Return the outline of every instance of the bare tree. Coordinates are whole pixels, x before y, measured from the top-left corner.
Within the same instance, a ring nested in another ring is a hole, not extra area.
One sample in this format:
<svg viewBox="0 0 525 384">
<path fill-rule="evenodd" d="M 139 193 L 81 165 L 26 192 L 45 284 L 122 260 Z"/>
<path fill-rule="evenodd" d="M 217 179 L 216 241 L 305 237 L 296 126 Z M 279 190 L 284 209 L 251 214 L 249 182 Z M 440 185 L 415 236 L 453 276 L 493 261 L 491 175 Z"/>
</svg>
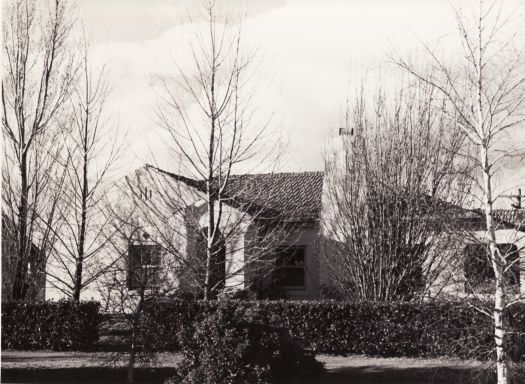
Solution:
<svg viewBox="0 0 525 384">
<path fill-rule="evenodd" d="M 180 267 L 177 259 L 169 256 L 168 249 L 162 247 L 162 240 L 154 235 L 150 235 L 151 228 L 144 226 L 144 220 L 140 218 L 140 213 L 134 205 L 108 204 L 107 208 L 111 210 L 106 225 L 111 234 L 103 250 L 105 257 L 111 261 L 106 261 L 107 269 L 96 281 L 97 286 L 103 300 L 106 304 L 105 312 L 112 314 L 113 320 L 121 318 L 130 331 L 130 335 L 127 341 L 127 383 L 134 383 L 134 369 L 137 364 L 152 365 L 155 361 L 155 355 L 149 347 L 149 343 L 144 334 L 143 317 L 148 304 L 164 298 L 168 298 L 178 291 L 179 281 L 173 277 Z M 111 364 L 121 364 L 122 354 L 111 354 L 104 356 L 105 362 Z M 177 248 L 174 243 L 172 247 Z"/>
<path fill-rule="evenodd" d="M 390 301 L 395 300 L 409 300 L 427 295 L 453 258 L 450 249 L 455 237 L 448 225 L 453 214 L 457 214 L 465 196 L 463 174 L 468 164 L 458 158 L 457 149 L 465 142 L 462 134 L 447 135 L 448 122 L 436 112 L 431 95 L 426 96 L 420 83 L 390 96 L 381 91 L 371 100 L 363 90 L 345 114 L 345 124 L 334 146 L 328 154 L 325 167 L 327 173 L 325 211 L 322 230 L 326 240 L 322 265 L 339 295 L 356 300 Z"/>
<path fill-rule="evenodd" d="M 247 184 L 232 173 L 245 171 L 249 164 L 269 160 L 275 165 L 278 158 L 277 145 L 272 146 L 270 125 L 268 120 L 256 120 L 257 109 L 254 102 L 255 88 L 250 87 L 250 79 L 254 55 L 243 56 L 241 21 L 222 15 L 216 1 L 203 1 L 204 30 L 196 33 L 191 49 L 193 61 L 188 69 L 176 64 L 176 76 L 163 76 L 161 80 L 163 85 L 157 111 L 158 122 L 169 134 L 172 144 L 170 149 L 174 159 L 179 162 L 181 172 L 193 179 L 178 177 L 179 183 L 160 185 L 154 182 L 156 193 L 160 193 L 166 204 L 184 216 L 194 235 L 195 255 L 199 254 L 198 249 L 202 249 L 206 255 L 199 263 L 196 257 L 192 262 L 205 265 L 200 268 L 185 262 L 194 279 L 203 291 L 206 300 L 214 296 L 224 287 L 225 252 L 237 252 L 245 245 L 236 243 L 240 233 L 244 231 L 259 218 L 268 223 L 271 219 L 276 223 L 278 218 L 264 210 L 263 195 L 264 191 L 260 191 L 248 202 Z M 194 200 L 185 207 L 180 207 L 180 201 L 184 201 L 180 184 L 193 184 L 205 206 L 203 213 L 206 218 L 205 224 L 196 219 L 196 207 L 190 208 Z M 262 260 L 263 246 L 259 245 L 251 247 L 250 255 L 245 251 L 244 261 L 228 272 L 232 276 Z M 255 237 L 260 240 L 274 238 L 284 227 L 267 225 L 264 235 L 260 231 Z M 251 192 L 258 191 L 253 182 L 249 188 Z"/>
<path fill-rule="evenodd" d="M 57 122 L 67 97 L 69 88 L 74 78 L 74 64 L 67 45 L 73 21 L 70 10 L 65 1 L 59 0 L 36 4 L 29 0 L 19 0 L 5 5 L 3 25 L 3 56 L 4 68 L 2 80 L 2 128 L 4 139 L 5 160 L 2 171 L 3 177 L 3 211 L 14 238 L 13 254 L 2 256 L 10 258 L 9 270 L 3 272 L 11 278 L 10 298 L 14 300 L 24 300 L 31 285 L 31 276 L 36 274 L 28 270 L 38 253 L 38 265 L 32 265 L 39 270 L 45 266 L 45 257 L 53 240 L 50 230 L 56 217 L 56 204 L 64 179 L 62 173 L 56 169 L 61 152 L 61 134 Z"/>
<path fill-rule="evenodd" d="M 69 114 L 66 123 L 69 129 L 66 145 L 66 154 L 65 187 L 58 206 L 61 219 L 54 230 L 57 241 L 54 249 L 53 268 L 47 271 L 52 280 L 53 285 L 76 300 L 80 300 L 81 291 L 91 284 L 105 272 L 109 265 L 100 261 L 98 257 L 102 249 L 108 242 L 112 233 L 104 229 L 108 225 L 107 216 L 101 213 L 105 195 L 110 187 L 106 181 L 108 174 L 115 165 L 121 152 L 121 147 L 118 143 L 118 131 L 108 132 L 107 116 L 103 113 L 109 89 L 105 67 L 95 70 L 89 58 L 89 47 L 85 34 L 82 41 L 81 62 L 78 79 L 72 88 L 69 97 Z"/>
<path fill-rule="evenodd" d="M 516 12 L 506 13 L 501 2 L 480 0 L 469 9 L 454 9 L 458 35 L 462 50 L 456 62 L 447 63 L 438 52 L 425 45 L 424 48 L 430 61 L 430 69 L 427 73 L 404 59 L 396 59 L 399 66 L 417 78 L 432 86 L 446 102 L 446 107 L 440 111 L 449 119 L 455 129 L 461 130 L 475 146 L 476 152 L 473 160 L 481 175 L 479 182 L 486 225 L 487 242 L 490 252 L 490 259 L 495 276 L 494 299 L 494 306 L 490 314 L 493 318 L 495 327 L 496 365 L 498 383 L 503 384 L 508 382 L 508 359 L 506 347 L 507 329 L 503 311 L 516 300 L 510 300 L 506 292 L 504 274 L 518 261 L 509 259 L 509 252 L 499 252 L 496 241 L 496 229 L 493 204 L 497 196 L 494 190 L 494 176 L 499 162 L 509 155 L 509 151 L 497 147 L 504 134 L 524 121 L 525 91 L 525 81 L 522 51 L 516 49 L 516 33 L 509 30 Z"/>
</svg>

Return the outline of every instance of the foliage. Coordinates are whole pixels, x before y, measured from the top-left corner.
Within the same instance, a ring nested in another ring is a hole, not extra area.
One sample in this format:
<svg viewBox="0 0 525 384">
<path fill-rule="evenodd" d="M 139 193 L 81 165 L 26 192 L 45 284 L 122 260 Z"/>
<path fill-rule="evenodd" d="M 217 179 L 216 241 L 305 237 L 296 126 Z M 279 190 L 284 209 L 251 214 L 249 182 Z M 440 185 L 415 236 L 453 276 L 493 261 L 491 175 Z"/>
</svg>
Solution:
<svg viewBox="0 0 525 384">
<path fill-rule="evenodd" d="M 304 347 L 317 353 L 338 354 L 362 354 L 387 357 L 399 356 L 416 357 L 434 357 L 447 356 L 463 358 L 489 359 L 493 357 L 493 325 L 491 319 L 471 306 L 461 302 L 447 302 L 359 303 L 328 301 L 232 301 L 229 305 L 243 313 L 254 307 L 262 317 L 278 313 L 291 335 L 299 339 Z M 145 310 L 144 326 L 146 338 L 152 350 L 181 350 L 177 334 L 181 332 L 193 332 L 193 327 L 216 310 L 217 302 L 191 301 L 172 301 L 150 304 Z M 507 310 L 510 332 L 508 344 L 510 357 L 514 360 L 525 360 L 525 304 L 517 304 Z"/>
<path fill-rule="evenodd" d="M 49 301 L 37 303 L 2 303 L 2 349 L 8 348 L 26 350 L 49 349 L 61 351 L 66 350 L 91 350 L 98 339 L 98 328 L 101 321 L 101 316 L 99 312 L 99 303 L 93 301 L 79 302 L 61 300 L 57 302 Z"/>
<path fill-rule="evenodd" d="M 196 323 L 194 329 L 183 327 L 178 334 L 183 359 L 177 370 L 177 374 L 167 382 L 172 383 L 266 383 L 276 380 L 304 379 L 318 376 L 323 370 L 322 364 L 316 361 L 312 352 L 308 352 L 295 342 L 283 325 L 279 316 L 271 312 L 263 305 L 253 304 L 249 306 L 238 305 L 239 302 L 220 300 L 215 311 Z"/>
</svg>

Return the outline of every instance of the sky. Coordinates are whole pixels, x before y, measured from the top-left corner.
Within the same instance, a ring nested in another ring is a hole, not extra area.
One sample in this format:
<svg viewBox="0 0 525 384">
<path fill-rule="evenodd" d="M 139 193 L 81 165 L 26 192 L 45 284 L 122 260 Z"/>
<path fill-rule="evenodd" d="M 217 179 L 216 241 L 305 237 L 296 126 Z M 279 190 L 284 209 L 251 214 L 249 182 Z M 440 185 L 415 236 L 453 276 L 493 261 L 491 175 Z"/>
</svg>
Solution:
<svg viewBox="0 0 525 384">
<path fill-rule="evenodd" d="M 435 47 L 455 32 L 451 1 L 443 0 L 369 0 L 365 1 L 261 0 L 231 1 L 231 5 L 247 14 L 243 29 L 247 44 L 258 52 L 257 102 L 264 111 L 275 116 L 273 121 L 284 133 L 288 142 L 287 161 L 280 170 L 287 171 L 323 170 L 323 152 L 329 138 L 341 124 L 341 114 L 347 98 L 355 95 L 367 73 L 375 73 L 380 68 L 388 67 L 388 54 L 395 51 L 402 55 L 416 55 L 423 42 Z M 127 150 L 119 171 L 125 173 L 147 162 L 153 162 L 170 171 L 176 168 L 166 146 L 166 136 L 156 122 L 153 111 L 156 104 L 156 76 L 173 72 L 175 64 L 188 59 L 188 45 L 191 40 L 191 27 L 201 21 L 195 11 L 196 0 L 80 0 L 80 15 L 91 41 L 92 54 L 96 62 L 105 64 L 113 87 L 108 104 L 112 125 L 127 133 Z M 525 176 L 521 159 L 508 165 L 504 179 L 509 188 L 514 188 Z M 367 84 L 389 84 L 388 74 L 381 77 L 366 75 Z M 525 128 L 513 137 L 514 141 L 525 143 Z"/>
</svg>

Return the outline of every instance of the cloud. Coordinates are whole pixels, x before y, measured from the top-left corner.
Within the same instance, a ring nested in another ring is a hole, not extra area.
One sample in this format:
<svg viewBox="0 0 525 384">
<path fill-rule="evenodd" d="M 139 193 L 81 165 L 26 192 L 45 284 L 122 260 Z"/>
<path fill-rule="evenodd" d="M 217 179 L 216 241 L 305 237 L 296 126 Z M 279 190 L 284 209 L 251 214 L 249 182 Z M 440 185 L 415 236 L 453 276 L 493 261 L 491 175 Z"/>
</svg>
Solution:
<svg viewBox="0 0 525 384">
<path fill-rule="evenodd" d="M 310 1 L 300 0 L 263 2 L 253 0 L 248 2 L 252 10 L 243 26 L 244 35 L 243 40 L 247 48 L 258 52 L 260 69 L 257 79 L 257 103 L 269 113 L 276 113 L 276 120 L 290 140 L 291 160 L 286 170 L 318 170 L 323 168 L 322 151 L 329 131 L 337 129 L 341 107 L 347 96 L 353 97 L 366 73 L 384 66 L 385 54 L 395 48 L 400 54 L 414 54 L 421 45 L 419 39 L 433 45 L 439 40 L 448 38 L 455 26 L 448 2 L 406 0 L 402 1 Z M 168 168 L 171 160 L 165 149 L 166 138 L 156 125 L 153 112 L 160 75 L 172 82 L 176 75 L 175 62 L 184 66 L 190 64 L 191 57 L 188 43 L 199 23 L 185 24 L 180 17 L 190 1 L 101 1 L 83 0 L 93 18 L 94 27 L 101 34 L 94 47 L 99 60 L 110 60 L 114 90 L 111 103 L 123 127 L 129 128 L 132 159 L 127 163 L 134 166 L 138 161 L 146 161 L 151 152 L 164 154 Z M 365 85 L 369 88 L 390 82 L 388 78 L 378 79 L 371 75 Z M 454 45 L 447 43 L 447 54 L 454 56 Z"/>
<path fill-rule="evenodd" d="M 150 0 L 146 1 L 140 0 L 80 0 L 80 7 L 81 15 L 85 22 L 94 41 L 99 42 L 112 42 L 145 41 L 156 37 L 174 27 L 193 21 L 199 21 L 203 18 L 194 0 Z M 264 1 L 250 0 L 229 0 L 218 2 L 228 7 L 241 11 L 250 17 L 281 7 L 286 1 L 282 0 L 268 0 Z"/>
</svg>

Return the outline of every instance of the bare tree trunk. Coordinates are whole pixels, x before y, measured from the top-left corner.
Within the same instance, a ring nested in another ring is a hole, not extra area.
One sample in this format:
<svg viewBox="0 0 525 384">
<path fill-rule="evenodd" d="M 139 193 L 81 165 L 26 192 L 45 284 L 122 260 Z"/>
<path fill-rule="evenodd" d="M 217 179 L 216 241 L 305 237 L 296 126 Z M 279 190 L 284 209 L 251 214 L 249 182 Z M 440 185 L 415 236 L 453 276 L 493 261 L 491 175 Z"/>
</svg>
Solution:
<svg viewBox="0 0 525 384">
<path fill-rule="evenodd" d="M 133 343 L 130 351 L 130 355 L 128 363 L 127 374 L 127 383 L 133 383 L 134 381 L 134 374 L 135 354 L 135 347 Z"/>
<path fill-rule="evenodd" d="M 130 384 L 134 382 L 134 369 L 138 347 L 137 343 L 139 339 L 140 333 L 140 324 L 141 314 L 143 306 L 145 295 L 146 283 L 141 286 L 140 291 L 140 297 L 137 306 L 133 315 L 133 324 L 131 338 L 130 354 L 129 357 L 127 371 L 127 383 Z"/>
<path fill-rule="evenodd" d="M 18 301 L 24 299 L 26 290 L 25 285 L 27 270 L 28 257 L 27 256 L 27 244 L 28 212 L 28 198 L 29 190 L 27 181 L 28 177 L 27 172 L 27 153 L 24 147 L 22 149 L 20 169 L 21 185 L 21 190 L 19 212 L 18 216 L 19 222 L 18 253 L 12 296 L 13 300 Z M 24 133 L 24 128 L 22 128 L 20 132 Z M 22 140 L 24 140 L 24 136 L 22 133 Z"/>
<path fill-rule="evenodd" d="M 212 289 L 211 285 L 212 281 L 212 275 L 214 268 L 214 255 L 213 255 L 215 239 L 215 198 L 216 194 L 215 192 L 216 184 L 214 168 L 216 123 L 215 91 L 216 71 L 216 63 L 215 40 L 212 39 L 211 43 L 212 56 L 210 94 L 210 128 L 207 171 L 208 171 L 207 180 L 208 216 L 208 221 L 206 263 L 204 300 L 209 300 Z M 215 30 L 212 27 L 211 32 Z"/>
<path fill-rule="evenodd" d="M 490 167 L 488 159 L 488 153 L 485 146 L 481 147 L 481 160 L 483 168 L 484 206 L 489 245 L 490 255 L 491 261 L 495 276 L 495 285 L 494 322 L 494 334 L 496 349 L 496 357 L 497 379 L 499 384 L 508 384 L 508 365 L 505 346 L 506 332 L 506 327 L 503 316 L 506 305 L 505 285 L 502 261 L 499 254 L 495 232 L 493 213 L 492 186 L 492 177 L 490 173 Z"/>
<path fill-rule="evenodd" d="M 81 220 L 79 232 L 78 253 L 77 255 L 73 298 L 76 302 L 80 300 L 80 294 L 82 287 L 82 273 L 84 261 L 86 230 L 87 203 L 89 187 L 88 176 L 88 150 L 89 116 L 90 118 L 89 104 L 86 104 L 84 131 L 83 154 L 82 184 L 81 187 L 82 191 L 81 206 Z M 89 89 L 88 85 L 85 86 Z M 85 96 L 89 97 L 89 94 Z"/>
<path fill-rule="evenodd" d="M 213 250 L 215 226 L 215 213 L 214 215 L 215 201 L 213 179 L 214 178 L 213 163 L 214 150 L 215 120 L 212 114 L 208 159 L 208 172 L 207 187 L 208 209 L 208 220 L 207 239 L 206 262 L 205 281 L 204 300 L 209 300 L 211 293 L 211 281 L 213 265 Z M 212 74 L 212 94 L 213 96 L 214 78 Z"/>
<path fill-rule="evenodd" d="M 208 221 L 207 238 L 206 261 L 204 299 L 205 300 L 209 300 L 211 297 L 211 283 L 213 263 L 213 242 L 214 220 L 214 202 L 212 198 L 208 192 L 209 199 L 208 204 Z"/>
<path fill-rule="evenodd" d="M 137 335 L 136 322 L 136 318 L 134 324 L 134 325 L 132 330 L 131 341 L 130 353 L 128 361 L 127 372 L 127 383 L 131 384 L 132 383 L 134 382 L 134 370 L 136 355 L 136 341 Z"/>
</svg>

